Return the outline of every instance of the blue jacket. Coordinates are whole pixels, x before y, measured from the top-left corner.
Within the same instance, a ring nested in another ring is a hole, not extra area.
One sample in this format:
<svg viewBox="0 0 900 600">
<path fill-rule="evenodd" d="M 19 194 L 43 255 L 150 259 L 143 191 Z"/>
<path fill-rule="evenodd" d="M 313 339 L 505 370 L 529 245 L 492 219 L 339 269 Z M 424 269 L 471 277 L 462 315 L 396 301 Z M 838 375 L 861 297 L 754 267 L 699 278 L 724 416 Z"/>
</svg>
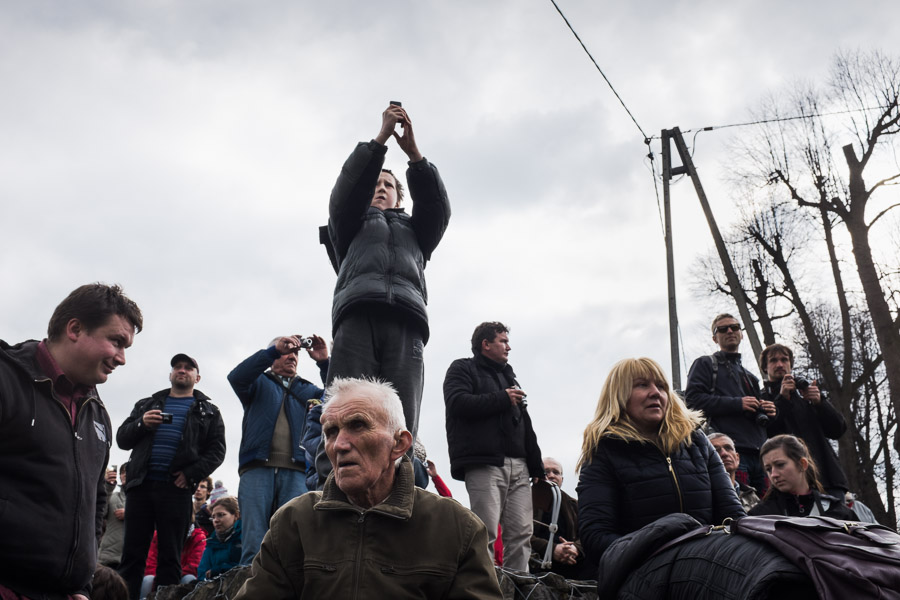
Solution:
<svg viewBox="0 0 900 600">
<path fill-rule="evenodd" d="M 280 355 L 275 348 L 271 347 L 255 353 L 235 367 L 228 375 L 228 380 L 243 406 L 242 437 L 239 454 L 239 471 L 250 462 L 268 460 L 274 430 L 282 402 L 286 400 L 285 411 L 289 422 L 291 434 L 292 461 L 304 465 L 305 457 L 301 441 L 304 432 L 308 400 L 321 397 L 325 390 L 298 376 L 293 378 L 290 385 L 291 395 L 285 387 L 269 378 L 265 372 Z M 323 382 L 326 378 L 329 360 L 317 362 Z"/>
<path fill-rule="evenodd" d="M 239 519 L 235 521 L 233 535 L 225 542 L 219 540 L 215 532 L 207 539 L 206 546 L 197 570 L 199 580 L 205 580 L 207 571 L 211 571 L 210 578 L 215 577 L 239 565 L 242 551 L 242 521 Z"/>
</svg>

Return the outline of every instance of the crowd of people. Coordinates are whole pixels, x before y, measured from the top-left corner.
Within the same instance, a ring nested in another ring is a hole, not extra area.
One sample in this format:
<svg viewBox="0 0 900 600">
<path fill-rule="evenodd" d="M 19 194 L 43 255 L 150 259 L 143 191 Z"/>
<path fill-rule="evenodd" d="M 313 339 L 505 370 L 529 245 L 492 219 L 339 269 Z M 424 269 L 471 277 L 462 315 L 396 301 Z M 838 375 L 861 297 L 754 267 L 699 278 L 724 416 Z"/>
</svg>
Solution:
<svg viewBox="0 0 900 600">
<path fill-rule="evenodd" d="M 471 335 L 471 355 L 449 364 L 443 386 L 450 475 L 467 486 L 469 509 L 455 502 L 416 438 L 422 391 L 423 349 L 429 338 L 424 270 L 447 228 L 451 206 L 438 170 L 419 152 L 408 113 L 392 102 L 373 141 L 360 143 L 345 163 L 330 198 L 329 221 L 320 234 L 337 273 L 333 310 L 333 352 L 321 336 L 282 335 L 244 359 L 227 377 L 243 408 L 237 497 L 229 496 L 209 478 L 225 457 L 225 423 L 217 406 L 196 386 L 201 380 L 199 361 L 181 352 L 170 358 L 169 386 L 137 402 L 128 417 L 115 430 L 97 393 L 144 325 L 140 309 L 116 286 L 89 283 L 73 291 L 53 312 L 45 339 L 0 347 L 0 600 L 89 599 L 93 590 L 138 600 L 157 587 L 216 577 L 238 565 L 250 565 L 251 573 L 238 598 L 349 597 L 501 597 L 493 565 L 520 572 L 550 570 L 571 578 L 592 579 L 606 549 L 620 538 L 670 513 L 684 513 L 712 525 L 751 514 L 823 515 L 856 520 L 858 515 L 843 503 L 848 483 L 830 443 L 847 429 L 843 419 L 815 384 L 792 376 L 793 352 L 780 343 L 767 347 L 759 359 L 765 385 L 740 363 L 741 324 L 728 313 L 714 317 L 711 333 L 720 350 L 693 362 L 683 399 L 671 389 L 661 367 L 650 359 L 626 359 L 613 366 L 602 387 L 594 416 L 584 431 L 576 499 L 562 492 L 563 464 L 542 454 L 523 390 L 509 361 L 511 328 L 495 320 L 479 324 Z M 382 163 L 391 137 L 409 158 L 407 182 L 414 209 L 409 215 L 401 206 L 405 187 Z M 322 387 L 298 376 L 298 355 L 304 349 L 318 367 Z M 112 443 L 131 453 L 128 463 L 106 469 Z M 554 506 L 532 500 L 549 489 L 556 497 Z M 431 479 L 438 494 L 423 491 Z"/>
</svg>

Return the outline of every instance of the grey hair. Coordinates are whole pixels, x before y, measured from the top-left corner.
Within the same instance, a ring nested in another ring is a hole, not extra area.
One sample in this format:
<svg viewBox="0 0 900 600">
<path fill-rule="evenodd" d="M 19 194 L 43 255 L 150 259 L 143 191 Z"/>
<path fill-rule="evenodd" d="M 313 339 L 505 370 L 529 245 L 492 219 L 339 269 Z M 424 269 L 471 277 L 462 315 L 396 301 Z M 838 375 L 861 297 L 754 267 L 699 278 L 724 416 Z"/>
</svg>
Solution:
<svg viewBox="0 0 900 600">
<path fill-rule="evenodd" d="M 727 438 L 732 441 L 732 445 L 734 442 L 733 438 L 724 433 L 720 432 L 712 432 L 707 435 L 707 437 L 710 442 L 715 439 L 722 438 Z"/>
<path fill-rule="evenodd" d="M 383 409 L 388 419 L 387 426 L 392 435 L 400 431 L 406 431 L 403 407 L 398 395 L 393 385 L 389 382 L 374 378 L 335 378 L 325 391 L 324 399 L 325 405 L 322 416 L 322 421 L 330 405 L 333 400 L 350 396 L 361 397 L 378 405 Z"/>
</svg>

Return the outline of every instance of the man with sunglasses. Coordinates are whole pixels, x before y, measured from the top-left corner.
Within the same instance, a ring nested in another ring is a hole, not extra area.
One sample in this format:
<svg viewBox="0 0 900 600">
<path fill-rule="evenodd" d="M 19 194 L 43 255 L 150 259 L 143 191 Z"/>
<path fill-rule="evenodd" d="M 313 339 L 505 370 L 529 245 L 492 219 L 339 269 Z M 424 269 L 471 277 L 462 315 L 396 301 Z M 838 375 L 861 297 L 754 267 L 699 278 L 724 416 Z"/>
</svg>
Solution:
<svg viewBox="0 0 900 600">
<path fill-rule="evenodd" d="M 273 513 L 289 500 L 306 492 L 306 457 L 302 443 L 309 402 L 321 398 L 324 390 L 299 376 L 297 372 L 299 350 L 304 348 L 316 363 L 323 383 L 329 367 L 328 347 L 323 338 L 313 335 L 308 338 L 285 336 L 274 339 L 266 349 L 259 350 L 243 361 L 229 373 L 228 380 L 243 406 L 242 436 L 239 454 L 239 497 L 243 531 L 241 564 L 249 565 L 258 551 Z"/>
<path fill-rule="evenodd" d="M 765 492 L 767 482 L 759 455 L 759 448 L 767 438 L 766 423 L 776 415 L 776 408 L 773 402 L 760 399 L 760 388 L 758 378 L 742 366 L 738 349 L 743 337 L 740 323 L 732 314 L 722 313 L 714 318 L 711 328 L 713 341 L 720 347 L 714 354 L 696 359 L 690 369 L 685 390 L 685 401 L 690 408 L 703 411 L 708 421 L 710 429 L 728 435 L 734 442 L 735 447 L 740 456 L 740 464 L 736 473 L 737 480 L 756 488 L 761 494 Z"/>
</svg>

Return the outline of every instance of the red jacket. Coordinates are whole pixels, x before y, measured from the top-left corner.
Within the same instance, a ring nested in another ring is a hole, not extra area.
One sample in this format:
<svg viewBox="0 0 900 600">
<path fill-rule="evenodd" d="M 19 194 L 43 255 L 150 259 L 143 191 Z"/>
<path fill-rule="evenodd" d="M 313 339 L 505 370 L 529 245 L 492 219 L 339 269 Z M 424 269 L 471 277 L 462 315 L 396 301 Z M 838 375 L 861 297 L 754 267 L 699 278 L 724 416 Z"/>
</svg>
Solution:
<svg viewBox="0 0 900 600">
<path fill-rule="evenodd" d="M 202 528 L 194 526 L 189 533 L 181 554 L 182 576 L 189 575 L 197 576 L 197 570 L 206 546 L 206 533 Z M 153 537 L 146 561 L 145 576 L 150 575 L 155 576 L 157 565 L 158 554 L 157 541 L 157 535 L 155 531 Z"/>
</svg>

